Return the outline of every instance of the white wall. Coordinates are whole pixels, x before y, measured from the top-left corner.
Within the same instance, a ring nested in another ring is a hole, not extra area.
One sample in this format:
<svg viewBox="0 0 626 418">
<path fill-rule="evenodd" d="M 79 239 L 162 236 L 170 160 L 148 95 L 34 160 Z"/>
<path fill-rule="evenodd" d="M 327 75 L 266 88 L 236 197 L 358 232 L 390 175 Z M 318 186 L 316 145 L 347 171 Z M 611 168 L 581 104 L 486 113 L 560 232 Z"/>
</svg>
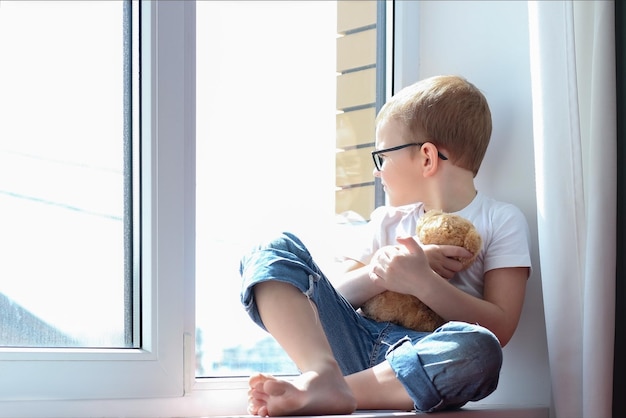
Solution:
<svg viewBox="0 0 626 418">
<path fill-rule="evenodd" d="M 396 5 L 396 37 L 395 42 L 397 61 L 394 69 L 396 90 L 417 80 L 437 74 L 457 74 L 465 77 L 483 91 L 490 104 L 493 121 L 493 132 L 490 146 L 476 181 L 479 190 L 498 199 L 514 203 L 525 213 L 531 229 L 533 272 L 528 284 L 525 304 L 520 324 L 514 337 L 504 350 L 504 363 L 499 388 L 481 404 L 532 405 L 550 405 L 550 382 L 538 253 L 532 124 L 527 2 L 517 1 L 398 1 Z"/>
</svg>

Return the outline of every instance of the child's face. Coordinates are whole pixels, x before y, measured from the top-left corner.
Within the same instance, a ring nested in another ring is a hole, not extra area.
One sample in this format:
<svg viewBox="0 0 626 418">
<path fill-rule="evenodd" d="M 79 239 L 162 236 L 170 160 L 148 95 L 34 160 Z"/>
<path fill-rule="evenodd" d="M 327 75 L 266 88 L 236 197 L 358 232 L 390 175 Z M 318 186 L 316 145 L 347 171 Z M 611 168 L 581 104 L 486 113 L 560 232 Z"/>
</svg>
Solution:
<svg viewBox="0 0 626 418">
<path fill-rule="evenodd" d="M 375 177 L 379 177 L 389 199 L 389 203 L 394 206 L 400 206 L 420 201 L 420 185 L 419 154 L 420 146 L 410 146 L 392 151 L 379 154 L 382 159 L 382 164 L 379 171 L 375 166 L 373 173 Z M 406 126 L 392 119 L 381 123 L 376 129 L 376 150 L 382 150 L 407 144 L 413 143 Z"/>
</svg>

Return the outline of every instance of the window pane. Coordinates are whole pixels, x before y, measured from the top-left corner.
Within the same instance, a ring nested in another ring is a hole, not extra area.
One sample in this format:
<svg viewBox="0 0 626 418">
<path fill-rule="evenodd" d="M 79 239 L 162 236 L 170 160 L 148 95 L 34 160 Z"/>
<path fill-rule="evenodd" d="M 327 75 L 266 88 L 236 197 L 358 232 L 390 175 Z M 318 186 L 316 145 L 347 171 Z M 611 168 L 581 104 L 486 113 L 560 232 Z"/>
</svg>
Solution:
<svg viewBox="0 0 626 418">
<path fill-rule="evenodd" d="M 248 375 L 252 371 L 267 371 L 277 373 L 296 373 L 295 367 L 271 338 L 248 318 L 239 300 L 240 279 L 238 270 L 240 256 L 269 231 L 289 230 L 298 233 L 323 258 L 327 256 L 328 238 L 323 232 L 335 219 L 335 156 L 337 3 L 332 1 L 306 2 L 293 1 L 252 2 L 197 2 L 197 222 L 196 289 L 198 376 Z"/>
<path fill-rule="evenodd" d="M 132 344 L 125 322 L 132 311 L 126 290 L 125 244 L 129 243 L 125 199 L 125 138 L 129 132 L 129 119 L 125 117 L 125 52 L 125 20 L 124 3 L 120 1 L 94 2 L 88 1 L 1 2 L 0 7 L 0 136 L 0 276 L 0 346 L 67 347 L 124 347 Z"/>
</svg>

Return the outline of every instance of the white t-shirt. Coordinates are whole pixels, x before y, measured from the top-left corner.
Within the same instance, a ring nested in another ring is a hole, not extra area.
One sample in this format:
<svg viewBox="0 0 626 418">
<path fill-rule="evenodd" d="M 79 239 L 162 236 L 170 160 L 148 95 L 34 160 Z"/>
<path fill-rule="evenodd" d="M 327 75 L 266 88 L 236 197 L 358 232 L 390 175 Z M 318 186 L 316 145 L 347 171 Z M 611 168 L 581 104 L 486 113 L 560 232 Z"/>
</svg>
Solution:
<svg viewBox="0 0 626 418">
<path fill-rule="evenodd" d="M 483 280 L 485 272 L 498 268 L 521 267 L 531 267 L 530 250 L 530 236 L 527 222 L 522 212 L 514 205 L 489 198 L 479 192 L 469 205 L 456 213 L 472 222 L 482 238 L 483 246 L 474 263 L 467 269 L 457 273 L 449 282 L 456 287 L 476 297 L 483 298 Z M 352 254 L 345 255 L 367 265 L 377 249 L 388 245 L 397 245 L 396 236 L 415 236 L 417 219 L 424 214 L 423 203 L 418 203 L 399 207 L 382 206 L 373 211 L 368 227 L 372 241 Z"/>
</svg>

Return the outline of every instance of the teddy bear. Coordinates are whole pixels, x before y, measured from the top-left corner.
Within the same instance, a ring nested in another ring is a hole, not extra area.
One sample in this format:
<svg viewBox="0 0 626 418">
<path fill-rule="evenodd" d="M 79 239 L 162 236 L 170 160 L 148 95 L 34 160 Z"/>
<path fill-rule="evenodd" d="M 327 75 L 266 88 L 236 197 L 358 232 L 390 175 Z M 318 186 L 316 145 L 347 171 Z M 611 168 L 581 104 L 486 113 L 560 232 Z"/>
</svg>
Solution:
<svg viewBox="0 0 626 418">
<path fill-rule="evenodd" d="M 415 296 L 388 291 L 384 291 L 365 302 L 361 307 L 362 314 L 377 321 L 394 323 L 418 331 L 431 332 L 448 321 L 446 321 Z M 473 256 L 468 258 L 458 259 L 462 264 L 464 269 L 470 266 L 474 261 L 482 247 L 482 239 L 472 223 L 468 220 L 458 215 L 446 213 L 439 210 L 429 210 L 417 221 L 416 234 L 419 241 L 423 244 L 454 245 L 466 248 Z"/>
</svg>

